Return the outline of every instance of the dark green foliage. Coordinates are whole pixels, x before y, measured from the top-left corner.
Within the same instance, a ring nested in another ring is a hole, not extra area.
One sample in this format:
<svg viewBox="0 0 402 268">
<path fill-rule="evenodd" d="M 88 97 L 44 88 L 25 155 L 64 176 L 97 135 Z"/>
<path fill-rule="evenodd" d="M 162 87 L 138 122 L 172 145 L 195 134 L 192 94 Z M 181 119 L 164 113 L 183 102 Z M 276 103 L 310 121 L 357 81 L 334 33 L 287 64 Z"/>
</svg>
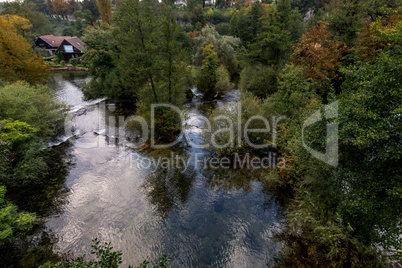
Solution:
<svg viewBox="0 0 402 268">
<path fill-rule="evenodd" d="M 204 93 L 204 98 L 210 98 L 215 97 L 224 93 L 228 91 L 233 88 L 233 86 L 230 81 L 230 76 L 228 70 L 223 66 L 219 66 L 218 57 L 215 51 L 213 44 L 212 43 L 202 48 L 204 57 L 202 66 L 198 73 L 197 82 L 197 89 Z"/>
<path fill-rule="evenodd" d="M 290 227 L 285 237 L 293 243 L 293 249 L 298 248 L 304 251 L 303 258 L 286 259 L 287 266 L 312 265 L 317 262 L 324 265 L 344 267 L 352 265 L 358 267 L 377 266 L 375 245 L 391 251 L 400 247 L 400 216 L 402 212 L 401 199 L 401 169 L 399 164 L 401 152 L 400 145 L 402 126 L 399 117 L 402 100 L 402 71 L 399 63 L 402 57 L 383 54 L 373 64 L 361 63 L 341 70 L 346 81 L 342 84 L 342 93 L 339 97 L 339 141 L 340 151 L 339 167 L 333 168 L 314 158 L 301 145 L 301 130 L 304 120 L 316 110 L 322 106 L 320 98 L 315 92 L 311 83 L 303 79 L 303 70 L 289 65 L 284 71 L 279 82 L 279 91 L 266 100 L 264 105 L 267 115 L 286 115 L 286 120 L 279 128 L 279 147 L 282 153 L 289 161 L 285 171 L 280 174 L 280 182 L 295 186 L 295 203 L 288 215 Z M 325 142 L 325 122 L 320 122 L 306 130 L 305 139 L 309 146 L 322 150 Z M 395 254 L 391 258 L 399 258 Z"/>
<path fill-rule="evenodd" d="M 92 25 L 95 22 L 99 19 L 100 15 L 97 4 L 96 0 L 83 0 L 82 3 L 82 9 L 84 13 L 84 16 L 88 24 Z"/>
<path fill-rule="evenodd" d="M 330 28 L 333 33 L 335 33 L 338 39 L 344 42 L 349 46 L 353 45 L 357 37 L 357 34 L 363 25 L 364 14 L 362 12 L 361 8 L 360 1 L 352 0 L 338 0 L 332 2 L 328 9 L 331 11 L 328 19 Z"/>
<path fill-rule="evenodd" d="M 79 17 L 77 18 L 76 19 L 74 24 L 74 28 L 75 34 L 73 35 L 80 37 L 82 36 L 85 26 L 85 24 L 83 20 Z"/>
<path fill-rule="evenodd" d="M 191 15 L 191 23 L 193 26 L 195 31 L 196 30 L 200 30 L 205 26 L 206 22 L 206 18 L 204 12 L 204 11 L 201 5 L 198 5 L 192 10 Z"/>
<path fill-rule="evenodd" d="M 225 18 L 221 10 L 219 9 L 212 9 L 212 8 L 207 12 L 208 18 L 208 22 L 213 23 L 211 24 L 216 24 L 223 23 L 225 20 Z M 209 15 L 211 9 L 212 13 L 212 14 Z"/>
<path fill-rule="evenodd" d="M 83 90 L 84 96 L 88 99 L 94 99 L 106 96 L 113 99 L 121 99 L 125 98 L 130 99 L 134 98 L 135 93 L 129 89 L 125 88 L 121 81 L 121 70 L 117 67 L 120 48 L 119 50 L 118 44 L 113 36 L 117 33 L 118 29 L 112 27 L 107 25 L 101 25 L 86 30 L 82 39 L 87 45 L 89 49 L 81 60 L 90 67 L 90 72 L 93 78 Z"/>
<path fill-rule="evenodd" d="M 37 11 L 45 14 L 49 14 L 49 13 L 46 2 L 45 0 L 26 0 L 25 3 L 28 4 L 29 7 L 35 11 Z"/>
<path fill-rule="evenodd" d="M 245 9 L 240 9 L 240 11 L 235 11 L 230 21 L 231 27 L 231 31 L 232 35 L 240 38 L 245 46 L 247 46 L 255 41 L 257 36 L 262 30 L 264 11 L 263 7 L 258 0 L 254 5 Z"/>
<path fill-rule="evenodd" d="M 48 171 L 48 167 L 42 153 L 45 143 L 59 129 L 57 124 L 63 117 L 60 105 L 56 103 L 49 88 L 42 86 L 31 86 L 25 83 L 20 82 L 0 87 L 0 120 L 18 120 L 26 123 L 35 129 L 35 135 L 29 135 L 25 137 L 23 141 L 19 139 L 14 139 L 14 141 L 8 144 L 6 149 L 3 153 L 4 161 L 2 167 L 3 171 L 0 177 L 0 183 L 8 187 L 22 187 L 31 185 L 44 183 Z M 2 128 L 2 136 L 4 139 L 5 132 L 9 135 L 13 133 L 6 123 Z M 14 129 L 21 131 L 21 126 L 16 121 Z M 13 122 L 11 121 L 1 121 L 4 122 Z"/>
<path fill-rule="evenodd" d="M 189 0 L 185 2 L 187 2 L 187 6 L 186 4 L 188 11 L 190 11 L 190 12 L 194 10 L 194 9 L 197 5 L 201 5 L 201 7 L 203 6 L 204 2 L 203 0 Z"/>
<path fill-rule="evenodd" d="M 250 92 L 259 97 L 264 98 L 276 92 L 277 90 L 277 71 L 273 68 L 269 66 L 257 65 L 249 65 L 244 68 L 241 73 L 240 78 L 240 87 L 242 90 Z"/>
<path fill-rule="evenodd" d="M 70 26 L 65 28 L 64 27 L 62 34 L 64 36 L 74 36 L 75 34 L 74 28 Z"/>
<path fill-rule="evenodd" d="M 298 8 L 304 15 L 311 7 L 311 9 L 316 10 L 324 7 L 325 2 L 329 2 L 325 0 L 293 0 L 292 3 L 292 7 L 293 9 Z"/>
<path fill-rule="evenodd" d="M 250 45 L 249 54 L 248 52 L 246 61 L 253 63 L 258 63 L 266 65 L 271 65 L 277 68 L 281 68 L 287 61 L 289 57 L 291 44 L 299 39 L 304 31 L 302 20 L 302 17 L 297 10 L 291 10 L 290 0 L 280 0 L 268 10 L 268 17 L 263 20 L 263 26 L 254 43 Z"/>
<path fill-rule="evenodd" d="M 229 23 L 223 23 L 215 25 L 215 28 L 217 32 L 221 35 L 230 35 L 231 32 L 230 25 Z"/>
<path fill-rule="evenodd" d="M 374 243 L 379 243 L 386 248 L 398 247 L 400 243 L 399 235 L 401 231 L 399 222 L 402 211 L 402 206 L 396 204 L 402 204 L 402 182 L 400 162 L 402 153 L 400 143 L 402 136 L 402 124 L 400 118 L 402 98 L 402 69 L 400 63 L 402 56 L 390 57 L 383 53 L 373 65 L 366 63 L 353 67 L 342 69 L 345 78 L 345 82 L 342 87 L 343 93 L 341 99 L 342 110 L 340 123 L 342 127 L 340 131 L 343 155 L 342 167 L 351 173 L 351 177 L 343 174 L 343 178 L 351 188 L 348 194 L 346 216 L 354 228 L 354 235 L 365 244 L 370 245 Z"/>
<path fill-rule="evenodd" d="M 151 104 L 167 103 L 179 106 L 185 102 L 185 91 L 188 86 L 188 73 L 187 68 L 189 57 L 188 37 L 183 36 L 182 29 L 168 7 L 164 5 L 152 8 L 159 3 L 151 3 L 128 0 L 124 2 L 116 18 L 116 23 L 119 31 L 117 35 L 118 47 L 121 52 L 114 55 L 116 59 L 116 69 L 120 71 L 121 83 L 119 87 L 121 91 L 126 97 L 119 97 L 120 99 L 139 100 L 138 111 L 147 120 L 151 120 Z M 156 123 L 155 134 L 159 137 L 172 137 L 181 126 L 180 118 L 177 113 L 164 108 L 158 108 L 155 116 L 161 120 Z"/>
</svg>

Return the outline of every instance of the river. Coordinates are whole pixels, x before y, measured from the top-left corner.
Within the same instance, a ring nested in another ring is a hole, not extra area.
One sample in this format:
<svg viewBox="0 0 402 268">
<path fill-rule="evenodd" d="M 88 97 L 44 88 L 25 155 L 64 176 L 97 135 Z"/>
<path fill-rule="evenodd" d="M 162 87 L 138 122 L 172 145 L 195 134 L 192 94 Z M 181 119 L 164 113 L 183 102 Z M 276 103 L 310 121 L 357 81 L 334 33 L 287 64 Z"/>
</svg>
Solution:
<svg viewBox="0 0 402 268">
<path fill-rule="evenodd" d="M 46 213 L 40 213 L 43 232 L 50 238 L 49 247 L 53 253 L 74 257 L 89 253 L 92 239 L 96 237 L 103 241 L 110 241 L 116 250 L 121 250 L 123 254 L 123 267 L 139 265 L 145 258 L 153 264 L 164 254 L 172 258 L 171 265 L 175 267 L 265 267 L 273 265 L 275 258 L 279 257 L 282 244 L 273 238 L 275 232 L 284 226 L 284 214 L 280 201 L 264 182 L 267 170 L 206 170 L 194 164 L 194 158 L 210 154 L 182 140 L 174 148 L 140 152 L 120 143 L 109 131 L 110 112 L 116 106 L 104 99 L 85 103 L 80 89 L 88 78 L 86 74 L 72 73 L 59 73 L 52 76 L 49 84 L 55 89 L 57 98 L 70 106 L 70 122 L 66 125 L 67 132 L 48 145 L 57 150 L 63 150 L 68 167 L 58 194 L 52 198 L 58 200 L 56 209 L 47 208 Z M 194 144 L 201 143 L 201 130 L 203 121 L 198 119 L 199 115 L 207 115 L 212 108 L 228 103 L 237 101 L 239 92 L 233 91 L 213 102 L 204 102 L 198 94 L 184 107 L 187 111 L 187 132 Z M 145 164 L 155 158 L 173 155 L 189 160 L 190 165 L 185 171 L 178 168 L 157 168 Z M 35 262 L 25 266 L 34 267 Z"/>
</svg>

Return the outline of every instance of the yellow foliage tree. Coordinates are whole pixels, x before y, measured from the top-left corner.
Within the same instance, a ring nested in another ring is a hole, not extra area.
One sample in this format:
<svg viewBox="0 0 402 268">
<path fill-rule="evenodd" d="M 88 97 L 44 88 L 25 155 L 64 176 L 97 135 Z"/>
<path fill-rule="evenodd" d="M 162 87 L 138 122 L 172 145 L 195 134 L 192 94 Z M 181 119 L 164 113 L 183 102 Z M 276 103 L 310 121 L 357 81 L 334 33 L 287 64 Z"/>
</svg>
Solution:
<svg viewBox="0 0 402 268">
<path fill-rule="evenodd" d="M 29 27 L 29 21 L 27 25 L 26 19 L 16 16 L 0 16 L 0 79 L 7 81 L 25 80 L 31 83 L 36 83 L 44 81 L 48 77 L 49 73 L 48 66 L 44 63 L 43 58 L 34 51 L 28 41 L 17 32 L 18 29 L 24 29 L 24 27 Z"/>
<path fill-rule="evenodd" d="M 109 26 L 112 22 L 112 13 L 111 4 L 110 0 L 97 0 L 97 3 L 100 15 L 103 22 L 109 24 Z"/>
</svg>

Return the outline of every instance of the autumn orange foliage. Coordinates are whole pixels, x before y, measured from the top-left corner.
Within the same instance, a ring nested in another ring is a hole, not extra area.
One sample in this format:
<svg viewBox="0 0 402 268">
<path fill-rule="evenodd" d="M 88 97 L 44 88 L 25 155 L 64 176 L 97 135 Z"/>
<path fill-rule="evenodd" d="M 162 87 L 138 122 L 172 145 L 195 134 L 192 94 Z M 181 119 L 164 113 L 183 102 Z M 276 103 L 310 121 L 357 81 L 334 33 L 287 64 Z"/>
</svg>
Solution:
<svg viewBox="0 0 402 268">
<path fill-rule="evenodd" d="M 17 16 L 10 17 L 8 16 L 0 16 L 0 79 L 7 81 L 25 80 L 31 83 L 35 83 L 43 81 L 47 78 L 49 73 L 48 66 L 44 63 L 43 58 L 34 51 L 26 39 L 17 33 L 17 28 L 25 25 L 24 27 L 30 27 L 26 23 L 25 19 Z"/>
<path fill-rule="evenodd" d="M 319 22 L 317 26 L 313 28 L 303 35 L 301 42 L 294 45 L 291 60 L 292 63 L 297 66 L 303 66 L 305 71 L 306 78 L 311 78 L 313 82 L 322 88 L 327 88 L 332 80 L 337 78 L 336 72 L 343 54 L 347 48 L 345 43 L 341 41 L 335 41 L 331 39 L 332 35 L 329 30 L 327 22 Z"/>
<path fill-rule="evenodd" d="M 199 31 L 194 31 L 192 32 L 188 32 L 187 35 L 189 36 L 191 44 L 194 45 L 195 43 L 195 38 L 201 35 L 201 32 Z"/>
</svg>

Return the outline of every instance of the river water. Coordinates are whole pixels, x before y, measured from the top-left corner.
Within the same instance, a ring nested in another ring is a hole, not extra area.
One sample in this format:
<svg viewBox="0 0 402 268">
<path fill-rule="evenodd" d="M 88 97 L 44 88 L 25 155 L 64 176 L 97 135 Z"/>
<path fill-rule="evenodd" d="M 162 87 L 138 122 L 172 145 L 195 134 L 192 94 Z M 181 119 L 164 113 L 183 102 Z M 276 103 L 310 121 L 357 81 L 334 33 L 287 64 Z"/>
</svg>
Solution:
<svg viewBox="0 0 402 268">
<path fill-rule="evenodd" d="M 52 239 L 51 247 L 53 252 L 74 257 L 89 253 L 91 240 L 96 237 L 103 241 L 110 241 L 116 250 L 122 250 L 124 265 L 139 265 L 145 258 L 153 264 L 164 254 L 172 258 L 171 265 L 175 267 L 265 267 L 273 265 L 275 257 L 279 257 L 282 244 L 273 238 L 275 232 L 281 229 L 284 224 L 281 203 L 264 183 L 267 170 L 207 170 L 195 164 L 194 160 L 209 156 L 209 152 L 198 149 L 184 141 L 169 149 L 137 151 L 115 139 L 109 126 L 113 120 L 109 112 L 116 106 L 106 100 L 85 102 L 80 88 L 89 78 L 84 74 L 65 73 L 52 75 L 50 84 L 56 91 L 57 98 L 70 106 L 70 118 L 66 125 L 67 132 L 48 145 L 56 149 L 61 146 L 68 147 L 69 168 L 65 178 L 61 206 L 43 216 L 44 230 Z M 186 104 L 188 133 L 193 143 L 200 143 L 202 123 L 196 116 L 207 115 L 214 108 L 238 100 L 238 91 L 233 91 L 216 101 L 206 103 L 197 93 L 192 102 Z M 185 170 L 178 168 L 157 168 L 148 164 L 155 158 L 173 155 L 189 160 L 190 166 Z"/>
</svg>

